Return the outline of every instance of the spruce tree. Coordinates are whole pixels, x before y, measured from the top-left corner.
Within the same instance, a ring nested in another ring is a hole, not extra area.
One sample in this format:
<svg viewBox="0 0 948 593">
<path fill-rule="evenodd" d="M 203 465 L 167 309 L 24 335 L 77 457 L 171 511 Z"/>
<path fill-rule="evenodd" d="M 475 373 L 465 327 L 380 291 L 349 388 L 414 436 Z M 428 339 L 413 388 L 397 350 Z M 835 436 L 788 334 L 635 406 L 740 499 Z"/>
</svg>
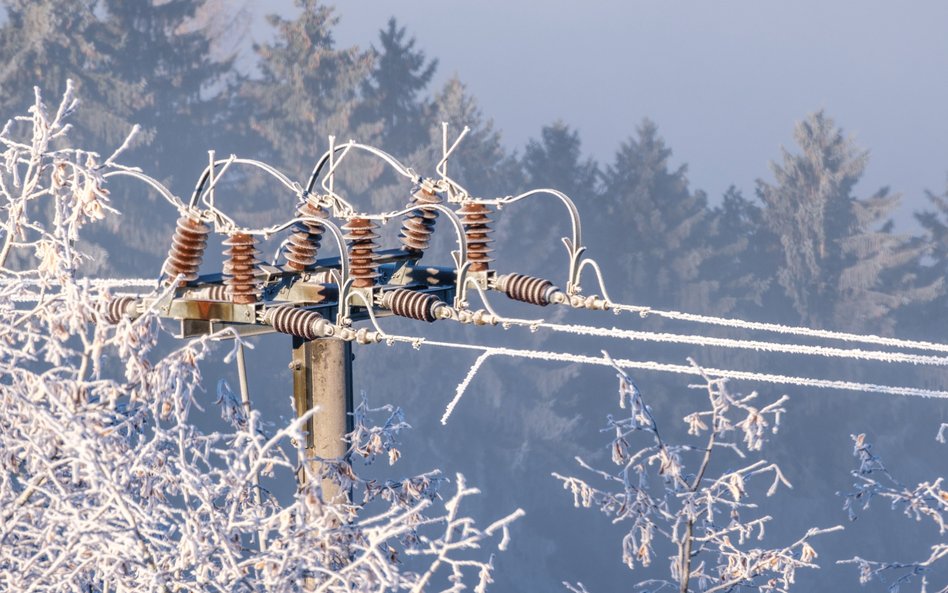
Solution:
<svg viewBox="0 0 948 593">
<path fill-rule="evenodd" d="M 409 155 L 428 139 L 427 128 L 429 122 L 424 121 L 425 101 L 422 95 L 432 80 L 438 64 L 436 59 L 428 60 L 424 52 L 415 49 L 416 39 L 412 37 L 406 38 L 406 28 L 399 26 L 393 16 L 388 22 L 386 28 L 379 31 L 379 48 L 373 47 L 375 63 L 369 78 L 363 83 L 362 89 L 364 102 L 358 115 L 364 121 L 382 123 L 380 139 L 383 148 L 395 155 Z"/>
<path fill-rule="evenodd" d="M 821 111 L 810 115 L 797 125 L 794 135 L 801 152 L 794 154 L 784 149 L 781 163 L 771 163 L 775 182 L 758 181 L 757 193 L 765 205 L 764 221 L 779 240 L 784 254 L 776 275 L 802 322 L 822 327 L 830 326 L 857 330 L 890 331 L 894 323 L 892 313 L 911 300 L 923 300 L 933 296 L 933 286 L 919 286 L 913 269 L 924 248 L 907 237 L 892 233 L 892 222 L 886 220 L 901 198 L 884 187 L 868 198 L 857 198 L 853 192 L 867 165 L 868 153 L 859 148 Z"/>
<path fill-rule="evenodd" d="M 0 26 L 0 52 L 5 62 L 0 68 L 0 116 L 3 120 L 23 112 L 34 101 L 33 88 L 38 87 L 46 98 L 61 96 L 69 78 L 73 81 L 83 106 L 79 112 L 73 136 L 79 144 L 101 151 L 112 148 L 126 136 L 131 128 L 133 112 L 147 103 L 139 79 L 129 80 L 114 72 L 114 48 L 122 33 L 100 17 L 100 0 L 4 0 L 1 5 L 6 17 Z"/>
<path fill-rule="evenodd" d="M 944 280 L 948 274 L 948 189 L 942 195 L 926 190 L 926 195 L 932 209 L 916 212 L 915 217 L 923 228 L 923 236 L 919 239 L 928 249 L 924 258 L 919 259 L 916 266 L 919 284 L 930 285 L 936 289 L 936 295 L 928 302 L 918 299 L 903 311 L 899 319 L 899 333 L 907 333 L 932 339 L 933 333 L 943 333 L 946 326 L 943 313 L 948 302 L 948 291 Z"/>
<path fill-rule="evenodd" d="M 192 27 L 195 11 L 204 5 L 204 0 L 121 2 L 114 0 L 84 0 L 70 3 L 62 0 L 4 1 L 7 18 L 0 30 L 0 48 L 10 61 L 0 72 L 0 108 L 6 113 L 16 112 L 32 100 L 32 86 L 37 84 L 48 98 L 61 93 L 68 78 L 74 81 L 81 104 L 75 136 L 83 145 L 108 154 L 126 137 L 135 123 L 143 128 L 123 161 L 139 165 L 181 194 L 185 194 L 207 158 L 203 156 L 213 141 L 214 123 L 224 118 L 223 76 L 231 69 L 231 61 L 211 59 L 210 45 L 213 41 L 206 29 Z M 128 180 L 110 183 L 112 202 L 124 215 L 90 229 L 89 238 L 106 249 L 112 271 L 129 272 L 150 266 L 157 268 L 167 247 L 174 212 L 157 211 L 167 208 L 153 193 Z"/>
<path fill-rule="evenodd" d="M 198 174 L 215 139 L 215 126 L 226 118 L 227 97 L 223 92 L 233 73 L 233 56 L 214 57 L 212 49 L 215 39 L 207 26 L 195 28 L 191 26 L 198 10 L 206 4 L 206 0 L 180 0 L 129 2 L 118 0 L 105 0 L 106 19 L 111 29 L 122 33 L 119 42 L 113 45 L 110 59 L 113 75 L 139 86 L 145 102 L 132 112 L 132 119 L 142 127 L 150 138 L 146 151 L 150 159 L 157 162 L 162 177 L 188 183 Z"/>
<path fill-rule="evenodd" d="M 133 106 L 128 117 L 142 128 L 140 142 L 126 157 L 129 162 L 140 164 L 178 194 L 186 197 L 207 161 L 207 151 L 220 141 L 219 124 L 227 118 L 228 86 L 232 70 L 233 56 L 214 57 L 210 48 L 215 40 L 208 27 L 194 27 L 195 13 L 205 5 L 206 0 L 181 0 L 128 2 L 104 0 L 104 23 L 118 36 L 107 45 L 103 42 L 103 53 L 107 54 L 113 76 L 138 88 L 140 101 Z M 123 249 L 112 258 L 115 265 L 125 269 L 134 269 L 146 261 L 157 266 L 167 250 L 175 217 L 156 196 L 129 182 L 118 186 L 123 194 L 113 196 L 124 215 L 113 230 L 129 249 Z"/>
<path fill-rule="evenodd" d="M 762 210 L 758 204 L 747 199 L 733 184 L 725 193 L 720 204 L 711 209 L 711 223 L 707 237 L 712 254 L 703 266 L 703 276 L 709 288 L 707 308 L 721 314 L 730 314 L 748 316 L 759 319 L 773 316 L 773 309 L 785 308 L 780 295 L 775 294 L 773 273 L 780 255 L 775 239 L 763 223 Z"/>
<path fill-rule="evenodd" d="M 612 278 L 622 278 L 622 283 L 612 280 L 614 296 L 622 295 L 626 301 L 657 306 L 681 306 L 693 309 L 708 301 L 700 287 L 702 263 L 711 255 L 705 236 L 711 223 L 705 192 L 690 190 L 685 164 L 672 169 L 670 162 L 672 152 L 666 145 L 653 121 L 645 120 L 638 128 L 636 135 L 624 142 L 604 175 L 603 206 L 606 210 L 606 219 L 593 238 L 599 259 L 610 268 Z"/>
<path fill-rule="evenodd" d="M 372 68 L 372 54 L 356 47 L 337 50 L 332 30 L 337 21 L 331 8 L 321 5 L 315 0 L 297 0 L 296 6 L 302 11 L 294 20 L 271 14 L 267 20 L 276 29 L 276 39 L 254 47 L 259 59 L 260 76 L 245 81 L 240 90 L 241 110 L 238 116 L 246 119 L 257 140 L 257 156 L 275 165 L 293 178 L 305 181 L 315 163 L 328 147 L 327 137 L 334 134 L 340 144 L 351 138 L 367 144 L 376 143 L 379 126 L 373 123 L 357 123 L 353 118 L 361 103 L 360 91 Z M 363 192 L 381 173 L 384 167 L 376 161 L 360 161 L 358 154 L 351 159 L 361 164 L 340 168 L 337 179 L 353 193 Z M 269 209 L 276 209 L 282 214 L 291 213 L 295 198 L 280 192 L 268 200 Z"/>
</svg>

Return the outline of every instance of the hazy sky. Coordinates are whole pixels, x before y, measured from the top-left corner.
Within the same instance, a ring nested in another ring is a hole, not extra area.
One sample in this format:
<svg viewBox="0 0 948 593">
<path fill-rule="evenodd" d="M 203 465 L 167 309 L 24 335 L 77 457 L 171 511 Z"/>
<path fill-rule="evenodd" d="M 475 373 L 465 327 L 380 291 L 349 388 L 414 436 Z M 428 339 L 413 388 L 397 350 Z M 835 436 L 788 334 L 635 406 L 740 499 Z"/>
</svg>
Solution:
<svg viewBox="0 0 948 593">
<path fill-rule="evenodd" d="M 483 0 L 477 2 L 405 0 L 398 2 L 347 2 L 336 4 L 341 21 L 336 31 L 339 45 L 369 45 L 392 13 L 417 38 L 419 47 L 441 60 L 436 85 L 455 74 L 461 78 L 511 146 L 520 148 L 545 125 L 559 118 L 579 129 L 587 152 L 606 161 L 644 116 L 654 119 L 675 153 L 675 163 L 688 162 L 692 184 L 717 197 L 732 182 L 751 195 L 755 178 L 768 175 L 767 162 L 779 155 L 779 145 L 790 145 L 793 124 L 808 112 L 824 107 L 871 155 L 870 166 L 858 191 L 864 196 L 885 184 L 904 194 L 903 212 L 922 206 L 924 189 L 945 190 L 948 169 L 948 3 L 937 1 L 902 3 L 859 0 L 774 2 L 757 0 L 719 2 L 627 1 L 594 2 Z M 253 11 L 290 10 L 291 0 L 254 4 Z"/>
</svg>

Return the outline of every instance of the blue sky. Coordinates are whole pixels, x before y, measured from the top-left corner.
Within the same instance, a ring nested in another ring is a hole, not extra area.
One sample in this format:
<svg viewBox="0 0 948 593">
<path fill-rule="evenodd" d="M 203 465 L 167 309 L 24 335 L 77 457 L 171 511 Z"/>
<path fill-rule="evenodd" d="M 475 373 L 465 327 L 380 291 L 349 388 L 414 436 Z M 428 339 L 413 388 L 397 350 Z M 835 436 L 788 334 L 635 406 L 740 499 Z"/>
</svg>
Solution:
<svg viewBox="0 0 948 593">
<path fill-rule="evenodd" d="M 343 45 L 372 43 L 389 16 L 394 14 L 418 40 L 418 46 L 441 61 L 435 85 L 456 74 L 465 82 L 487 116 L 493 118 L 509 146 L 520 148 L 545 125 L 559 118 L 580 130 L 586 151 L 606 162 L 644 116 L 656 121 L 679 162 L 688 162 L 692 184 L 717 197 L 732 183 L 752 195 L 755 178 L 769 175 L 767 162 L 779 156 L 779 146 L 792 144 L 792 124 L 810 111 L 823 108 L 872 155 L 859 191 L 864 196 L 885 184 L 904 195 L 900 222 L 910 221 L 910 211 L 924 206 L 923 190 L 944 191 L 948 175 L 948 3 L 934 1 L 903 3 L 858 0 L 774 2 L 757 0 L 717 2 L 650 1 L 566 2 L 404 0 L 397 2 L 338 2 L 337 41 Z M 270 11 L 292 12 L 292 0 L 250 4 L 255 18 Z M 258 36 L 263 29 L 257 20 L 253 29 Z"/>
</svg>

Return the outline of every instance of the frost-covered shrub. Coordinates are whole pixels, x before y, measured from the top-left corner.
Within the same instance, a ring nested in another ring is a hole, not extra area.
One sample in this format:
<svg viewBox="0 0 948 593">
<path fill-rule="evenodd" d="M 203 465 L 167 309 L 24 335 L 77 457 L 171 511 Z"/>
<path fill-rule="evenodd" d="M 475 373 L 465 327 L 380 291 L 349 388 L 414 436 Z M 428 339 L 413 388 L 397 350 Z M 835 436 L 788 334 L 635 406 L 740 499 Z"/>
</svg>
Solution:
<svg viewBox="0 0 948 593">
<path fill-rule="evenodd" d="M 867 441 L 865 434 L 853 435 L 853 455 L 858 461 L 858 467 L 851 472 L 855 480 L 851 491 L 839 493 L 844 499 L 844 507 L 851 521 L 857 520 L 857 510 L 867 511 L 873 498 L 878 497 L 888 501 L 892 510 L 901 510 L 905 516 L 918 522 L 932 522 L 942 537 L 948 532 L 948 489 L 944 484 L 944 476 L 920 483 L 913 487 L 904 484 L 889 472 L 881 458 L 872 452 L 872 444 Z M 948 541 L 941 541 L 931 546 L 931 554 L 926 558 L 915 561 L 871 561 L 857 556 L 838 563 L 857 565 L 860 583 L 865 584 L 875 580 L 885 584 L 890 592 L 897 593 L 901 586 L 921 575 L 921 591 L 928 591 L 928 574 L 948 557 Z M 945 429 L 948 425 L 942 425 L 937 437 L 938 442 L 945 443 Z M 935 593 L 948 593 L 948 584 L 936 586 Z"/>
<path fill-rule="evenodd" d="M 630 569 L 651 564 L 664 546 L 675 550 L 669 559 L 669 578 L 639 582 L 637 588 L 652 591 L 663 589 L 710 592 L 754 589 L 775 592 L 789 592 L 799 568 L 815 568 L 816 553 L 810 542 L 811 537 L 841 528 L 809 529 L 796 542 L 781 548 L 756 547 L 755 542 L 762 539 L 771 516 L 753 516 L 757 507 L 751 493 L 762 477 L 771 480 L 765 494 L 769 495 L 789 483 L 776 465 L 761 459 L 753 460 L 761 450 L 768 432 L 777 432 L 787 399 L 786 395 L 770 403 L 758 403 L 758 394 L 740 395 L 729 393 L 725 379 L 709 377 L 696 365 L 706 383 L 694 386 L 706 391 L 710 409 L 689 414 L 683 419 L 694 442 L 679 445 L 667 441 L 642 393 L 628 375 L 616 365 L 619 382 L 619 406 L 623 411 L 622 417 L 609 416 L 606 430 L 614 435 L 611 442 L 612 460 L 619 471 L 604 471 L 593 468 L 578 458 L 579 465 L 593 473 L 602 485 L 594 485 L 585 479 L 554 474 L 573 495 L 576 507 L 597 508 L 616 522 L 630 525 L 622 543 L 622 560 Z M 730 468 L 716 474 L 708 471 L 713 458 L 716 467 L 726 462 Z M 581 584 L 566 586 L 574 592 L 586 591 Z"/>
<path fill-rule="evenodd" d="M 467 578 L 482 592 L 490 581 L 491 561 L 476 550 L 497 532 L 506 543 L 508 523 L 520 515 L 518 511 L 482 529 L 460 513 L 461 500 L 475 493 L 459 475 L 450 490 L 436 472 L 382 483 L 360 478 L 344 459 L 326 460 L 320 473 L 335 476 L 354 492 L 351 504 L 326 503 L 303 450 L 297 448 L 307 416 L 276 429 L 265 425 L 257 412 L 241 409 L 222 384 L 218 400 L 232 430 L 204 433 L 193 423 L 193 412 L 210 401 L 202 389 L 201 362 L 218 350 L 228 350 L 232 334 L 216 334 L 183 343 L 167 354 L 157 354 L 163 327 L 153 311 L 110 325 L 103 311 L 111 296 L 101 285 L 79 277 L 85 256 L 78 245 L 83 226 L 110 213 L 105 175 L 120 168 L 114 159 L 67 147 L 68 119 L 78 105 L 69 88 L 55 112 L 48 111 L 38 95 L 29 115 L 11 120 L 1 132 L 0 195 L 4 209 L 0 253 L 0 590 L 26 592 L 297 592 L 305 585 L 319 591 L 421 591 L 446 579 L 453 591 L 461 591 Z M 371 426 L 368 406 L 359 408 L 350 448 L 352 455 L 397 457 L 396 436 L 406 425 L 395 409 L 382 427 Z M 283 503 L 257 488 L 256 477 L 281 473 L 305 478 L 290 501 Z"/>
</svg>

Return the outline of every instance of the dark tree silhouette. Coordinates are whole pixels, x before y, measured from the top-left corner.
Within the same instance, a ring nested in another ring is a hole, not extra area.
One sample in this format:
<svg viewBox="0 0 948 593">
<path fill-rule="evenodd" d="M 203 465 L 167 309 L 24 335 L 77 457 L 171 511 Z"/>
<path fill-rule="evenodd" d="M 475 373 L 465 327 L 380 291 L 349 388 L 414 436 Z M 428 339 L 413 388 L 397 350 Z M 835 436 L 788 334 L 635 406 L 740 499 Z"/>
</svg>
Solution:
<svg viewBox="0 0 948 593">
<path fill-rule="evenodd" d="M 415 37 L 406 37 L 406 28 L 399 26 L 393 16 L 388 22 L 386 28 L 379 31 L 379 48 L 373 47 L 373 52 L 376 58 L 375 64 L 368 79 L 364 81 L 362 88 L 364 103 L 358 115 L 365 121 L 382 123 L 381 143 L 384 148 L 394 154 L 410 154 L 428 139 L 427 129 L 431 123 L 424 121 L 425 99 L 422 94 L 428 87 L 435 73 L 438 63 L 436 59 L 428 60 L 424 52 L 415 48 L 416 41 Z"/>
<path fill-rule="evenodd" d="M 691 191 L 686 175 L 687 165 L 671 168 L 670 159 L 672 152 L 666 145 L 653 121 L 645 120 L 638 128 L 635 135 L 622 144 L 604 175 L 604 204 L 607 209 L 608 226 L 599 230 L 598 235 L 609 240 L 599 242 L 600 253 L 615 254 L 614 278 L 613 283 L 624 288 L 624 297 L 648 305 L 673 305 L 692 304 L 693 291 L 700 282 L 701 265 L 711 253 L 705 238 L 710 221 L 706 195 L 701 190 Z"/>
</svg>

